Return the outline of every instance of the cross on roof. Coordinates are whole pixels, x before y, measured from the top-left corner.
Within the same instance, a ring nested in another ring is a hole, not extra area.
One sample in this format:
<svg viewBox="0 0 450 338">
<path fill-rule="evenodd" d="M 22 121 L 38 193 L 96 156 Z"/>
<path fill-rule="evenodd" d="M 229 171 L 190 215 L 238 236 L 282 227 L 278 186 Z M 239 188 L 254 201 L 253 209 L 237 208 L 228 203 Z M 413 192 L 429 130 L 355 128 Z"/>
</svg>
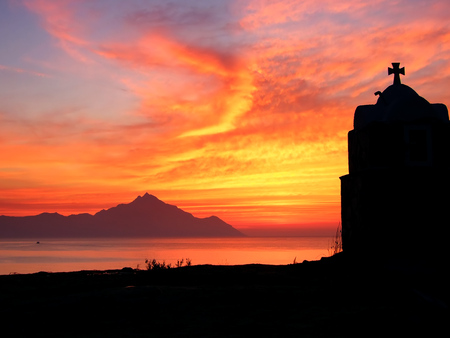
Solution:
<svg viewBox="0 0 450 338">
<path fill-rule="evenodd" d="M 400 63 L 399 62 L 397 63 L 392 63 L 393 68 L 388 67 L 388 75 L 394 74 L 394 80 L 393 84 L 401 84 L 400 75 L 400 74 L 405 75 L 405 67 L 399 68 Z"/>
</svg>

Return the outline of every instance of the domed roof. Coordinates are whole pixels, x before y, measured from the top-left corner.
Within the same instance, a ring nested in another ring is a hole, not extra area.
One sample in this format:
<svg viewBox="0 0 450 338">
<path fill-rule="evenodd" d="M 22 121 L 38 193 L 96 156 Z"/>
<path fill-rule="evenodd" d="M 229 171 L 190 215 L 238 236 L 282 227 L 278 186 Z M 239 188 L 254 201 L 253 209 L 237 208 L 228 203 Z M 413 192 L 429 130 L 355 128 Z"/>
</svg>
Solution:
<svg viewBox="0 0 450 338">
<path fill-rule="evenodd" d="M 449 120 L 447 107 L 443 104 L 430 104 L 427 100 L 420 96 L 410 87 L 401 83 L 400 78 L 400 74 L 405 75 L 404 68 L 399 68 L 399 63 L 392 63 L 393 68 L 388 68 L 388 74 L 394 74 L 394 82 L 382 92 L 378 91 L 374 95 L 380 95 L 375 105 L 363 105 L 356 108 L 354 119 L 354 129 L 360 129 L 374 121 L 387 122 L 403 121 L 407 122 L 416 120 L 429 119 L 429 118 L 447 123 Z"/>
<path fill-rule="evenodd" d="M 398 99 L 405 99 L 403 100 L 413 99 L 419 96 L 412 88 L 406 85 L 402 84 L 395 84 L 388 86 L 380 95 L 379 100 L 378 98 L 377 104 L 382 103 L 386 103 L 391 102 Z"/>
<path fill-rule="evenodd" d="M 402 84 L 393 84 L 385 89 L 378 99 L 376 105 L 385 111 L 385 115 L 384 116 L 386 121 L 394 121 L 398 120 L 405 121 L 410 121 L 422 118 L 434 117 L 434 111 L 431 105 L 427 100 L 420 96 L 409 86 Z"/>
</svg>

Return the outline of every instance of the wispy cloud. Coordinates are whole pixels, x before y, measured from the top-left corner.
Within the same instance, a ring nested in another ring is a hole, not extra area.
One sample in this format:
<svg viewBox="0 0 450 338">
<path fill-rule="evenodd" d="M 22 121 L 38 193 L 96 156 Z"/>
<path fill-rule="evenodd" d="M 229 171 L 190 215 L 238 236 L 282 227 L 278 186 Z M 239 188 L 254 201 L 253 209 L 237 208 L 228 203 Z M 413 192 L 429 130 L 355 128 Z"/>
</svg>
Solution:
<svg viewBox="0 0 450 338">
<path fill-rule="evenodd" d="M 82 5 L 84 1 L 63 0 L 59 1 L 35 0 L 24 0 L 23 4 L 31 11 L 35 12 L 41 18 L 44 29 L 55 38 L 57 39 L 61 48 L 70 55 L 79 61 L 88 62 L 89 58 L 83 53 L 81 47 L 88 45 L 88 41 L 82 38 L 83 29 L 85 20 L 90 20 L 86 17 L 80 18 L 76 18 L 76 7 Z"/>
<path fill-rule="evenodd" d="M 404 81 L 432 102 L 450 103 L 450 96 L 445 89 L 450 84 L 450 29 L 447 17 L 450 12 L 450 5 L 441 1 L 294 1 L 145 1 L 71 1 L 27 0 L 20 3 L 37 18 L 41 29 L 48 34 L 61 53 L 42 58 L 30 51 L 30 55 L 53 75 L 56 64 L 58 77 L 52 76 L 44 87 L 33 86 L 38 98 L 32 108 L 26 104 L 27 115 L 15 114 L 23 104 L 9 98 L 0 107 L 4 122 L 0 129 L 7 139 L 0 147 L 9 156 L 0 167 L 19 169 L 0 172 L 0 187 L 19 199 L 29 188 L 45 197 L 49 206 L 59 206 L 49 191 L 58 196 L 61 210 L 69 210 L 63 189 L 67 189 L 81 212 L 90 196 L 95 209 L 98 200 L 123 202 L 146 189 L 204 217 L 215 208 L 223 219 L 240 224 L 330 224 L 333 229 L 339 220 L 339 176 L 347 172 L 347 132 L 351 129 L 354 110 L 357 105 L 375 103 L 374 93 L 390 84 L 386 69 L 395 60 L 407 67 Z M 0 65 L 0 72 L 20 73 L 21 65 L 15 70 Z M 28 181 L 19 183 L 20 171 L 27 170 Z M 0 213 L 16 212 L 5 207 Z M 46 207 L 33 201 L 37 209 Z"/>
<path fill-rule="evenodd" d="M 38 72 L 31 70 L 22 69 L 22 68 L 11 67 L 3 65 L 0 64 L 0 71 L 11 72 L 27 75 L 35 76 L 40 77 L 50 77 L 50 75 L 44 73 Z"/>
</svg>

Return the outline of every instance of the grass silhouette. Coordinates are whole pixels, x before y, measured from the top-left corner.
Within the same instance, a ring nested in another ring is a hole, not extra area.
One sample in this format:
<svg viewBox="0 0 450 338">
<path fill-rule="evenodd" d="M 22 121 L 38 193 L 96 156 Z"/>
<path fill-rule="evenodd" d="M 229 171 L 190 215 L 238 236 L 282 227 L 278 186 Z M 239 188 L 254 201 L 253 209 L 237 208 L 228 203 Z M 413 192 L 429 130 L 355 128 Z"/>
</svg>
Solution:
<svg viewBox="0 0 450 338">
<path fill-rule="evenodd" d="M 336 230 L 336 232 L 331 244 L 330 245 L 328 250 L 329 256 L 332 256 L 338 253 L 342 252 L 343 248 L 342 243 L 342 226 L 340 222 Z"/>
<path fill-rule="evenodd" d="M 147 270 L 154 270 L 171 269 L 173 265 L 169 264 L 166 264 L 165 261 L 160 262 L 155 259 L 145 259 L 145 266 Z M 177 260 L 176 264 L 175 264 L 174 268 L 179 268 L 183 266 L 191 266 L 193 261 L 189 258 L 182 258 L 181 260 Z"/>
</svg>

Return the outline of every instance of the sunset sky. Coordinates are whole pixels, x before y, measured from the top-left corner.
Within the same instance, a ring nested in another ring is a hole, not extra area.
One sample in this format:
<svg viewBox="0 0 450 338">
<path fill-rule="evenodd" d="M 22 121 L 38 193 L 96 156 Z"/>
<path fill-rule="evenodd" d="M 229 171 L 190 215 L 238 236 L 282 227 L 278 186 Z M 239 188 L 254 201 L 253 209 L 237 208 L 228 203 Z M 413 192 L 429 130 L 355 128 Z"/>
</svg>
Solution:
<svg viewBox="0 0 450 338">
<path fill-rule="evenodd" d="M 13 216 L 34 215 L 43 212 L 58 212 L 64 215 L 96 211 L 131 201 L 146 191 L 199 217 L 215 215 L 241 230 L 266 229 L 266 233 L 306 233 L 312 229 L 333 233 L 340 220 L 340 176 L 347 174 L 347 132 L 351 130 L 356 105 L 376 103 L 375 93 L 393 83 L 386 70 L 394 62 L 400 62 L 407 72 L 402 81 L 432 103 L 450 104 L 450 1 L 348 1 L 320 0 L 278 1 L 176 0 L 172 1 L 66 0 L 0 0 L 0 214 Z"/>
</svg>

